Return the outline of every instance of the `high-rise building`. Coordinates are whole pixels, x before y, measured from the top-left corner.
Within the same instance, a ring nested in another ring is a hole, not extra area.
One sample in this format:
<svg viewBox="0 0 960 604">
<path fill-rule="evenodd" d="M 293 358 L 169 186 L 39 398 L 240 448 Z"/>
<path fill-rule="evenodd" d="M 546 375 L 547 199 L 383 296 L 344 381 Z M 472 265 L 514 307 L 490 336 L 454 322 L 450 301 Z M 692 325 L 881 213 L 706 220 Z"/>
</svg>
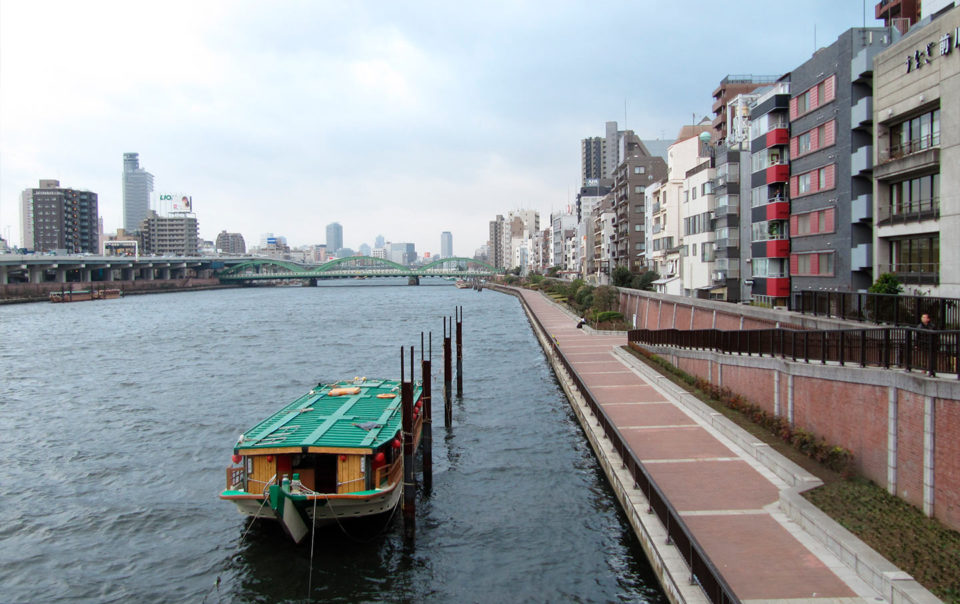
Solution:
<svg viewBox="0 0 960 604">
<path fill-rule="evenodd" d="M 726 75 L 713 93 L 713 120 L 711 124 L 713 128 L 712 137 L 715 144 L 719 145 L 725 142 L 728 135 L 728 125 L 731 120 L 728 109 L 737 110 L 733 107 L 728 108 L 728 103 L 738 95 L 752 92 L 758 88 L 772 84 L 778 80 L 780 76 L 752 75 Z"/>
<path fill-rule="evenodd" d="M 872 195 L 857 200 L 854 210 L 861 211 L 860 201 L 866 201 L 874 222 L 874 276 L 892 272 L 910 294 L 915 291 L 934 297 L 960 297 L 960 175 L 960 122 L 957 109 L 960 105 L 960 6 L 935 13 L 897 42 L 868 60 L 867 64 L 875 66 L 873 76 L 875 95 L 869 115 L 876 119 L 874 140 L 876 164 L 873 168 L 874 183 Z M 944 317 L 933 317 L 938 326 L 944 327 Z M 924 12 L 931 8 L 923 1 Z"/>
<path fill-rule="evenodd" d="M 385 240 L 383 235 L 381 234 L 376 237 L 375 241 L 374 248 L 383 248 L 385 244 Z"/>
<path fill-rule="evenodd" d="M 890 44 L 893 34 L 890 28 L 853 28 L 840 35 L 837 40 L 791 71 L 791 95 L 789 111 L 790 153 L 790 235 L 789 248 L 791 287 L 794 296 L 805 290 L 840 291 L 866 291 L 873 282 L 873 219 L 869 199 L 872 189 L 874 155 L 872 129 L 873 57 Z"/>
<path fill-rule="evenodd" d="M 154 176 L 139 166 L 139 153 L 123 153 L 123 162 L 122 184 L 123 192 L 123 228 L 128 232 L 132 232 L 138 229 L 141 223 L 147 216 L 150 206 L 150 199 L 154 184 Z"/>
<path fill-rule="evenodd" d="M 33 249 L 38 252 L 42 251 L 63 250 L 67 253 L 99 253 L 98 212 L 98 195 L 93 192 L 60 187 L 59 180 L 41 180 L 38 188 L 32 189 L 30 193 L 33 221 Z"/>
<path fill-rule="evenodd" d="M 604 170 L 605 146 L 605 139 L 601 137 L 586 138 L 581 140 L 581 182 L 582 186 L 586 186 L 589 181 L 602 178 Z"/>
<path fill-rule="evenodd" d="M 185 215 L 178 215 L 174 217 L 160 217 L 156 212 L 151 210 L 139 226 L 143 244 L 143 253 L 148 254 L 183 256 L 196 256 L 199 252 L 200 239 L 197 218 Z"/>
<path fill-rule="evenodd" d="M 343 248 L 343 230 L 341 225 L 337 222 L 334 222 L 326 226 L 326 244 L 328 253 L 336 254 L 339 250 Z"/>
<path fill-rule="evenodd" d="M 20 227 L 20 243 L 21 247 L 29 250 L 34 250 L 34 225 L 32 188 L 24 190 L 21 194 L 21 201 L 20 216 L 21 220 Z"/>
<path fill-rule="evenodd" d="M 452 242 L 452 235 L 450 231 L 445 231 L 441 233 L 441 253 L 440 255 L 441 259 L 453 257 Z"/>
<path fill-rule="evenodd" d="M 751 173 L 750 179 L 751 213 L 743 218 L 751 227 L 749 241 L 750 275 L 744 275 L 751 283 L 750 298 L 760 304 L 771 306 L 786 306 L 790 290 L 790 273 L 789 269 L 790 247 L 789 227 L 791 197 L 788 193 L 790 170 L 788 149 L 790 132 L 789 111 L 791 84 L 788 80 L 776 84 L 759 97 L 751 111 L 750 131 L 752 155 L 743 154 L 742 159 L 750 157 Z M 726 180 L 728 188 L 733 171 L 729 162 L 720 177 Z M 732 236 L 735 231 L 726 231 L 727 236 Z"/>
<path fill-rule="evenodd" d="M 224 230 L 217 235 L 215 246 L 222 254 L 231 255 L 241 255 L 246 253 L 245 241 L 241 233 L 229 233 Z"/>
</svg>

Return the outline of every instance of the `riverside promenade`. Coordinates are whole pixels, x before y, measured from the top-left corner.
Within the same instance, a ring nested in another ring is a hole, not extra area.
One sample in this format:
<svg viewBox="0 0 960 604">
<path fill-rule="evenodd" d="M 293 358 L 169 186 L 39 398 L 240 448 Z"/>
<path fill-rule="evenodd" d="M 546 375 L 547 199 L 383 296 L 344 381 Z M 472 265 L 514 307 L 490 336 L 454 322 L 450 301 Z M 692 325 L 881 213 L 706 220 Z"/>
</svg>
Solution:
<svg viewBox="0 0 960 604">
<path fill-rule="evenodd" d="M 732 592 L 739 601 L 938 601 L 932 595 L 804 500 L 797 493 L 820 484 L 819 480 L 779 455 L 621 349 L 626 343 L 625 334 L 607 335 L 576 328 L 576 317 L 537 291 L 514 290 L 547 333 L 538 333 L 553 362 L 559 349 L 578 379 L 573 381 L 554 361 L 554 366 L 615 491 L 670 599 L 676 602 L 707 601 L 707 594 L 689 581 L 690 573 L 684 554 L 672 545 L 662 524 L 610 441 L 595 425 L 600 424 L 572 382 L 579 381 L 591 395 L 688 528 Z"/>
</svg>

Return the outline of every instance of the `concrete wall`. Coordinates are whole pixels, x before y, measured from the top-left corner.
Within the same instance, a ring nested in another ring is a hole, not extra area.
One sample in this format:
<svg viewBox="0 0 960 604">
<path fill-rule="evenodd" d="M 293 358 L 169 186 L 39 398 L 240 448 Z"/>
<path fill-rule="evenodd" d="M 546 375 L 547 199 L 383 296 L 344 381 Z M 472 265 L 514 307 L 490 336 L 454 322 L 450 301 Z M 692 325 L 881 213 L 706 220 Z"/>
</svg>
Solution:
<svg viewBox="0 0 960 604">
<path fill-rule="evenodd" d="M 954 529 L 960 530 L 960 383 L 955 379 L 930 379 L 920 374 L 878 369 L 802 363 L 767 357 L 727 355 L 706 351 L 648 347 L 653 352 L 663 356 L 685 371 L 740 394 L 769 412 L 787 418 L 793 425 L 852 451 L 856 471 Z"/>
</svg>

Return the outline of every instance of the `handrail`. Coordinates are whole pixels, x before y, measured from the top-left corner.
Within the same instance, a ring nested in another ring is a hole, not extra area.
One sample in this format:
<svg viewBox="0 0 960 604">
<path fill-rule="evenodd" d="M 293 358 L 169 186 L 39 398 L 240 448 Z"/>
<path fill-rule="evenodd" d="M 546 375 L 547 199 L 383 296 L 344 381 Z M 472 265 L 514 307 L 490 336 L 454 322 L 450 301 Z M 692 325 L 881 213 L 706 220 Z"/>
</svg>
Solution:
<svg viewBox="0 0 960 604">
<path fill-rule="evenodd" d="M 929 314 L 935 326 L 942 328 L 960 328 L 960 298 L 951 298 L 897 294 L 881 294 L 861 292 L 835 292 L 805 290 L 794 293 L 791 303 L 791 310 L 802 313 L 862 322 L 884 323 L 896 326 L 917 326 L 923 313 Z M 884 272 L 894 267 L 880 267 Z"/>
<path fill-rule="evenodd" d="M 655 513 L 666 529 L 669 544 L 675 545 L 690 569 L 690 579 L 701 587 L 709 599 L 716 604 L 739 604 L 740 601 L 708 556 L 682 518 L 621 434 L 614 423 L 586 385 L 575 371 L 555 340 L 551 340 L 551 351 L 559 361 L 582 396 L 634 480 L 636 488 L 641 489 L 647 498 L 650 512 Z M 515 293 L 540 331 L 545 335 L 549 334 L 521 294 Z"/>
<path fill-rule="evenodd" d="M 628 343 L 691 349 L 710 350 L 725 354 L 768 356 L 805 362 L 838 363 L 841 367 L 851 362 L 866 367 L 901 368 L 909 372 L 916 368 L 935 378 L 938 373 L 960 375 L 960 330 L 944 331 L 900 327 L 894 328 L 876 328 L 825 330 L 800 330 L 784 328 L 727 331 L 714 329 L 686 330 L 669 329 L 653 330 L 643 329 L 628 331 Z"/>
</svg>

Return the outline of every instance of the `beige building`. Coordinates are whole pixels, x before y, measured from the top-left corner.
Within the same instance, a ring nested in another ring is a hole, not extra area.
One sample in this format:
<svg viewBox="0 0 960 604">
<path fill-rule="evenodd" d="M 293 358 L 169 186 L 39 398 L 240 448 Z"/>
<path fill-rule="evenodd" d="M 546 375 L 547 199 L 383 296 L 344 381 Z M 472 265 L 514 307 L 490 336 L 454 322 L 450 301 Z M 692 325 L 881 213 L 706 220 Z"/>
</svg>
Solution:
<svg viewBox="0 0 960 604">
<path fill-rule="evenodd" d="M 873 207 L 874 211 L 874 276 L 892 272 L 904 284 L 906 293 L 921 292 L 932 296 L 960 297 L 960 174 L 960 7 L 955 7 L 913 27 L 904 37 L 876 57 L 874 67 L 874 107 L 875 139 Z"/>
</svg>

